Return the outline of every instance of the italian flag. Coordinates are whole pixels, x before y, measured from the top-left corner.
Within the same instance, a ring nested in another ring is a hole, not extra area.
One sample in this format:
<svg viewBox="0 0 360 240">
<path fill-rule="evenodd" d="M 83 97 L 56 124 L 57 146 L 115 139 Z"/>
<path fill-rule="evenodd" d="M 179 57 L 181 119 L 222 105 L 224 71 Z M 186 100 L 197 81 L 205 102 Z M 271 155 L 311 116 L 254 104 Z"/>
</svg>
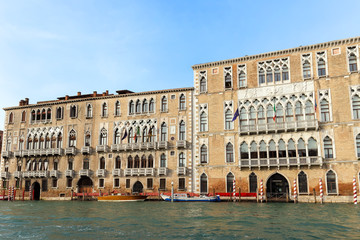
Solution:
<svg viewBox="0 0 360 240">
<path fill-rule="evenodd" d="M 134 135 L 134 141 L 136 142 L 137 135 L 138 137 L 140 134 L 140 129 L 141 128 L 137 127 L 137 130 Z"/>
<path fill-rule="evenodd" d="M 274 110 L 273 119 L 275 123 L 276 120 L 276 107 L 274 103 Z"/>
</svg>

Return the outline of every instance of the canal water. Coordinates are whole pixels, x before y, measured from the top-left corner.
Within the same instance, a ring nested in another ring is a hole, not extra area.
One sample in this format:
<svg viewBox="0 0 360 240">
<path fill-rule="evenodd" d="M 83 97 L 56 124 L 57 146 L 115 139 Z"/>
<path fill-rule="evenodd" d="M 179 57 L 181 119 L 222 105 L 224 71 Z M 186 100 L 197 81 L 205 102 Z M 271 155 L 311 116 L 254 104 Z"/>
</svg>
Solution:
<svg viewBox="0 0 360 240">
<path fill-rule="evenodd" d="M 360 206 L 349 204 L 300 204 L 278 203 L 234 203 L 230 202 L 212 203 L 180 203 L 158 202 L 130 202 L 118 203 L 63 201 L 25 201 L 7 202 L 0 202 L 0 239 L 139 239 L 329 239 L 360 239 Z"/>
</svg>

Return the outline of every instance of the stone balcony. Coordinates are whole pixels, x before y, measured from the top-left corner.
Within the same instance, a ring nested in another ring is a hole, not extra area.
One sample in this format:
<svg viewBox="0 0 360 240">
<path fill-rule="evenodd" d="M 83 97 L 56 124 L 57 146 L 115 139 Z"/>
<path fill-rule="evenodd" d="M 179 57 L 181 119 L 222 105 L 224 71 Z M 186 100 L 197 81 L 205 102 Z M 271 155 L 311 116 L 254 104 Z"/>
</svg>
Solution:
<svg viewBox="0 0 360 240">
<path fill-rule="evenodd" d="M 177 174 L 180 175 L 186 175 L 187 171 L 187 168 L 185 167 L 178 167 L 177 170 Z"/>
<path fill-rule="evenodd" d="M 97 145 L 96 148 L 96 152 L 104 152 L 104 153 L 108 152 L 109 148 L 107 145 Z"/>
<path fill-rule="evenodd" d="M 158 143 L 158 148 L 161 149 L 167 149 L 168 147 L 168 141 L 161 141 L 159 142 Z"/>
<path fill-rule="evenodd" d="M 313 120 L 296 121 L 286 122 L 277 122 L 261 124 L 249 125 L 241 125 L 239 128 L 240 134 L 245 135 L 264 133 L 288 132 L 293 131 L 301 131 L 318 130 L 319 124 L 318 126 L 318 121 L 313 119 Z"/>
<path fill-rule="evenodd" d="M 165 167 L 161 167 L 159 168 L 158 169 L 158 174 L 159 176 L 162 175 L 166 176 L 168 172 L 168 169 Z"/>
<path fill-rule="evenodd" d="M 47 178 L 49 173 L 48 171 L 37 171 L 36 174 L 37 177 L 43 178 Z"/>
<path fill-rule="evenodd" d="M 250 169 L 253 167 L 269 167 L 267 168 L 274 167 L 288 167 L 297 166 L 295 167 L 306 166 L 310 167 L 313 166 L 318 166 L 322 167 L 323 163 L 323 158 L 320 156 L 312 156 L 310 157 L 299 157 L 277 158 L 271 158 L 249 159 L 241 159 L 240 162 L 240 168 L 247 167 Z"/>
<path fill-rule="evenodd" d="M 89 146 L 85 146 L 81 148 L 81 153 L 85 155 L 86 154 L 91 154 L 91 147 Z"/>
<path fill-rule="evenodd" d="M 3 151 L 1 154 L 2 157 L 5 158 L 11 158 L 12 152 L 10 151 Z"/>
<path fill-rule="evenodd" d="M 99 177 L 105 177 L 106 173 L 106 170 L 104 169 L 98 169 L 96 172 L 96 176 Z"/>
<path fill-rule="evenodd" d="M 114 176 L 119 176 L 120 178 L 121 174 L 121 169 L 113 169 L 112 174 Z"/>
<path fill-rule="evenodd" d="M 55 178 L 59 178 L 60 172 L 57 170 L 51 170 L 50 173 L 50 177 Z"/>
<path fill-rule="evenodd" d="M 187 147 L 187 143 L 186 140 L 178 140 L 176 143 L 176 147 L 179 148 L 186 148 Z"/>
<path fill-rule="evenodd" d="M 10 173 L 8 172 L 1 172 L 0 175 L 1 178 L 4 179 L 9 179 L 10 177 Z"/>
<path fill-rule="evenodd" d="M 23 177 L 26 178 L 30 178 L 30 171 L 24 171 L 22 174 Z"/>
<path fill-rule="evenodd" d="M 69 178 L 73 178 L 75 175 L 75 171 L 73 170 L 66 170 L 65 172 L 65 176 Z"/>
<path fill-rule="evenodd" d="M 60 148 L 50 148 L 52 149 L 47 149 L 47 155 L 54 155 L 52 156 L 57 155 L 63 155 L 64 151 L 64 149 Z"/>
<path fill-rule="evenodd" d="M 91 173 L 89 169 L 82 169 L 79 171 L 79 175 L 82 176 L 90 177 L 90 173 Z"/>
<path fill-rule="evenodd" d="M 23 155 L 23 151 L 21 150 L 17 150 L 19 151 L 15 151 L 14 154 L 15 157 L 22 157 Z"/>
<path fill-rule="evenodd" d="M 154 168 L 128 168 L 126 169 L 125 170 L 125 176 L 154 176 L 155 170 L 154 172 Z"/>
<path fill-rule="evenodd" d="M 65 149 L 65 154 L 68 155 L 76 155 L 76 151 L 77 152 L 75 147 L 71 146 L 73 147 L 69 147 Z"/>
<path fill-rule="evenodd" d="M 15 171 L 14 174 L 14 178 L 22 178 L 22 172 L 20 171 Z"/>
</svg>

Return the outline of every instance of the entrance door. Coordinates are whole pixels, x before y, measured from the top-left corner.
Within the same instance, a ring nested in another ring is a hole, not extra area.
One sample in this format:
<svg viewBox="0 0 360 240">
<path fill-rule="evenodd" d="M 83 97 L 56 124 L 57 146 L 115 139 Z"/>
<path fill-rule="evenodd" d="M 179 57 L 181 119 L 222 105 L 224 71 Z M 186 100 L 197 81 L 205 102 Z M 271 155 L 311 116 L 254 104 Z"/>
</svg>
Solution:
<svg viewBox="0 0 360 240">
<path fill-rule="evenodd" d="M 33 198 L 31 199 L 36 200 L 40 200 L 40 184 L 38 182 L 34 182 L 32 185 L 32 190 L 33 192 L 32 191 Z"/>
<path fill-rule="evenodd" d="M 78 193 L 91 193 L 92 191 L 93 184 L 92 180 L 89 177 L 83 176 L 79 179 L 77 186 L 78 184 Z"/>
<path fill-rule="evenodd" d="M 139 181 L 138 181 L 133 185 L 133 189 L 132 192 L 135 193 L 142 193 L 143 191 L 143 186 L 141 182 Z"/>
<path fill-rule="evenodd" d="M 284 176 L 278 173 L 276 173 L 269 178 L 266 185 L 267 189 L 266 188 L 267 196 L 270 200 L 271 198 L 276 199 L 285 199 L 287 194 L 289 193 L 289 186 L 288 182 Z"/>
</svg>

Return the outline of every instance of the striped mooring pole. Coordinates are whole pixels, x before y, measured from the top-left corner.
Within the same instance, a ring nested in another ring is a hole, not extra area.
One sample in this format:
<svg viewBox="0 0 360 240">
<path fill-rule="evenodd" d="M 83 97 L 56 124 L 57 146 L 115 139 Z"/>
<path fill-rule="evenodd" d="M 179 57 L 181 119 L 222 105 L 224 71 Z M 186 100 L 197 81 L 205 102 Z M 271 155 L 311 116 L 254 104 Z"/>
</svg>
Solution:
<svg viewBox="0 0 360 240">
<path fill-rule="evenodd" d="M 236 183 L 234 178 L 233 183 L 233 201 L 236 202 Z"/>
<path fill-rule="evenodd" d="M 260 200 L 262 204 L 263 201 L 263 181 L 261 178 L 260 187 Z"/>
<path fill-rule="evenodd" d="M 297 188 L 296 179 L 294 179 L 294 203 L 298 202 L 297 201 Z"/>
<path fill-rule="evenodd" d="M 8 201 L 12 200 L 11 199 L 11 188 L 9 185 L 8 190 Z"/>
<path fill-rule="evenodd" d="M 353 187 L 354 201 L 353 199 L 355 206 L 357 203 L 357 191 L 356 182 L 356 178 L 354 175 L 353 182 Z"/>
<path fill-rule="evenodd" d="M 322 180 L 320 177 L 319 181 L 320 195 L 320 201 L 322 205 L 323 202 L 323 191 Z"/>
</svg>

